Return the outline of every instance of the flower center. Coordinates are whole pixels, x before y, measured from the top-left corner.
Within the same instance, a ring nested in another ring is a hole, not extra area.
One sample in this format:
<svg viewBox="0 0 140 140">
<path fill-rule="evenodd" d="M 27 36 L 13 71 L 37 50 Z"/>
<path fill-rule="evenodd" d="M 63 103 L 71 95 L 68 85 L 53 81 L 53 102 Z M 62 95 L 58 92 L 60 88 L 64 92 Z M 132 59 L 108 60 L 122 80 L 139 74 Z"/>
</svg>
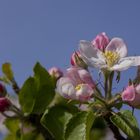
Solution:
<svg viewBox="0 0 140 140">
<path fill-rule="evenodd" d="M 77 91 L 81 89 L 83 84 L 78 84 L 75 88 L 76 92 Z"/>
<path fill-rule="evenodd" d="M 116 52 L 109 51 L 105 51 L 103 54 L 106 60 L 107 65 L 110 67 L 111 67 L 116 63 L 117 63 L 120 57 L 118 53 Z"/>
</svg>

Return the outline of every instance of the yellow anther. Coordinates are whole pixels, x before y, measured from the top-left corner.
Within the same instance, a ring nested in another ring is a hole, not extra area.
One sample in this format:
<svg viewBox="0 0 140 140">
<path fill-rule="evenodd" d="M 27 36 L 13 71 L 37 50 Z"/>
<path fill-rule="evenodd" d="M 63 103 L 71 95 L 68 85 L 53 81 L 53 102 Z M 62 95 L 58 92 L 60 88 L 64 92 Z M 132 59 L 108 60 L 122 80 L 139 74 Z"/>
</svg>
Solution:
<svg viewBox="0 0 140 140">
<path fill-rule="evenodd" d="M 114 65 L 114 64 L 118 62 L 120 56 L 119 55 L 117 52 L 107 51 L 106 50 L 103 54 L 106 60 L 107 65 L 110 67 Z"/>
<path fill-rule="evenodd" d="M 75 87 L 75 91 L 76 89 L 77 91 L 81 89 L 82 85 L 83 84 L 79 84 Z"/>
</svg>

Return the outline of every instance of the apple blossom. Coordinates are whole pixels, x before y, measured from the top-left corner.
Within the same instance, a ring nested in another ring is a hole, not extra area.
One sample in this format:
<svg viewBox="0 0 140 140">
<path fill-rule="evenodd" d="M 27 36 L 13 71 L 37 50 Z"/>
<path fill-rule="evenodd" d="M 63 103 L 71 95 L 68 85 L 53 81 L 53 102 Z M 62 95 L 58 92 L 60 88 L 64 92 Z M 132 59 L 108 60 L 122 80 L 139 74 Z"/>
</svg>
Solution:
<svg viewBox="0 0 140 140">
<path fill-rule="evenodd" d="M 122 96 L 122 100 L 128 102 L 128 104 L 136 108 L 139 108 L 140 106 L 140 84 L 135 87 L 134 85 L 129 86 L 123 91 Z"/>
<path fill-rule="evenodd" d="M 89 66 L 94 67 L 101 69 L 106 69 L 112 71 L 120 71 L 125 70 L 132 66 L 136 66 L 140 65 L 140 56 L 125 57 L 127 56 L 127 49 L 126 45 L 122 39 L 120 38 L 114 37 L 104 49 L 104 51 L 94 45 L 94 43 L 85 40 L 81 40 L 79 45 L 79 49 L 81 56 L 82 54 L 83 59 Z"/>
<path fill-rule="evenodd" d="M 57 67 L 53 67 L 48 70 L 49 74 L 57 79 L 58 79 L 63 76 L 63 72 L 58 68 Z"/>
<path fill-rule="evenodd" d="M 60 78 L 57 82 L 57 87 L 56 91 L 61 95 L 66 98 L 69 99 L 77 100 L 82 101 L 87 101 L 92 98 L 91 97 L 91 96 L 94 92 L 94 90 L 93 90 L 95 86 L 95 84 L 90 75 L 89 72 L 84 69 L 76 67 L 72 67 L 68 69 L 67 70 L 67 71 L 65 76 Z"/>
<path fill-rule="evenodd" d="M 109 43 L 110 41 L 109 37 L 107 36 L 105 32 L 101 32 L 103 33 L 98 34 L 95 39 L 91 42 L 93 45 L 94 46 L 99 49 L 99 50 L 104 51 L 106 47 Z"/>
</svg>

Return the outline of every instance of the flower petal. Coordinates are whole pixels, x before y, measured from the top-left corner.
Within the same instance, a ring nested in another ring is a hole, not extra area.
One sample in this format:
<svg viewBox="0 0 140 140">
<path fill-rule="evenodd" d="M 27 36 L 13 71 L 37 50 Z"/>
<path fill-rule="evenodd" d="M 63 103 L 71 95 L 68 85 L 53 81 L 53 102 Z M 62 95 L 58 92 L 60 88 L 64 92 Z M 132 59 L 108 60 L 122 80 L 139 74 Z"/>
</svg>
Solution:
<svg viewBox="0 0 140 140">
<path fill-rule="evenodd" d="M 97 53 L 99 50 L 93 46 L 91 42 L 84 40 L 80 40 L 79 47 L 79 49 L 80 53 L 84 54 L 87 58 L 89 58 L 93 57 L 98 58 Z"/>
<path fill-rule="evenodd" d="M 66 77 L 61 77 L 63 78 L 60 78 L 57 82 L 56 88 L 57 87 L 56 91 L 62 96 L 69 99 L 76 99 L 75 90 L 75 85 L 74 87 L 73 83 L 70 78 Z"/>
<path fill-rule="evenodd" d="M 121 61 L 118 62 L 118 64 L 116 64 L 112 67 L 109 69 L 112 70 L 121 71 L 126 70 L 130 67 L 133 66 L 133 61 L 130 59 L 123 58 L 119 60 Z"/>
<path fill-rule="evenodd" d="M 132 85 L 130 86 L 129 86 L 123 91 L 122 96 L 122 100 L 125 101 L 134 101 L 136 95 L 134 86 Z"/>
<path fill-rule="evenodd" d="M 125 57 L 127 54 L 127 49 L 126 45 L 122 39 L 120 38 L 113 38 L 110 42 L 106 48 L 107 51 L 113 51 L 118 53 L 120 57 L 121 58 Z"/>
<path fill-rule="evenodd" d="M 79 100 L 82 101 L 86 101 L 90 99 L 92 94 L 93 94 L 94 91 L 93 90 L 88 84 L 82 84 L 81 86 L 80 84 L 80 89 L 76 91 L 76 95 Z"/>
<path fill-rule="evenodd" d="M 84 84 L 85 83 L 89 85 L 93 88 L 95 87 L 95 83 L 92 78 L 90 74 L 87 70 L 83 69 L 80 69 L 78 72 L 80 77 Z"/>
<path fill-rule="evenodd" d="M 71 67 L 67 69 L 67 71 L 66 76 L 70 78 L 72 81 L 74 85 L 76 85 L 82 83 L 82 81 L 78 73 L 78 70 L 82 68 L 79 67 Z"/>
<path fill-rule="evenodd" d="M 101 32 L 103 33 L 98 34 L 95 39 L 91 42 L 94 46 L 95 47 L 101 50 L 102 51 L 104 51 L 107 45 L 109 44 L 110 40 L 108 36 L 107 36 L 105 32 Z"/>
<path fill-rule="evenodd" d="M 120 71 L 125 70 L 132 66 L 139 66 L 140 64 L 140 56 L 131 56 L 133 57 L 129 57 L 121 58 L 118 63 L 119 64 L 114 65 L 110 70 L 116 70 Z"/>
<path fill-rule="evenodd" d="M 124 60 L 128 60 L 132 61 L 132 65 L 130 66 L 139 66 L 140 64 L 140 56 L 130 56 L 132 57 L 126 57 L 121 59 Z"/>
<path fill-rule="evenodd" d="M 105 61 L 102 55 L 102 52 L 96 48 L 91 44 L 92 43 L 84 40 L 81 40 L 80 42 L 79 49 L 80 53 L 82 56 L 84 60 L 87 64 L 88 65 L 92 67 L 100 68 L 104 66 L 101 65 L 105 65 Z"/>
</svg>

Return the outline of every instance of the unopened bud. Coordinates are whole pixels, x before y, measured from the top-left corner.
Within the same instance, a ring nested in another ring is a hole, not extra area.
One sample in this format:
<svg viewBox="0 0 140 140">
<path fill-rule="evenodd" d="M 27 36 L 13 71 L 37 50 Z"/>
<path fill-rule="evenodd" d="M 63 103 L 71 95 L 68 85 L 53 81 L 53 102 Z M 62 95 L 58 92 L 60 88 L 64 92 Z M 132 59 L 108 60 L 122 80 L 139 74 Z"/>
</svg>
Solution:
<svg viewBox="0 0 140 140">
<path fill-rule="evenodd" d="M 51 76 L 56 78 L 57 79 L 58 79 L 63 76 L 63 72 L 58 68 L 57 67 L 53 67 L 48 70 L 48 71 Z"/>
<path fill-rule="evenodd" d="M 94 40 L 92 42 L 93 45 L 97 48 L 102 51 L 104 51 L 107 45 L 109 44 L 110 40 L 108 36 L 107 36 L 105 32 L 101 32 L 103 33 L 98 34 Z"/>
<path fill-rule="evenodd" d="M 3 97 L 1 97 L 0 100 L 0 112 L 4 112 L 5 111 L 9 108 L 11 104 L 9 100 L 7 98 Z"/>
<path fill-rule="evenodd" d="M 82 58 L 81 54 L 77 51 L 76 53 L 75 51 L 72 55 L 71 60 L 71 64 L 72 66 L 76 66 L 81 67 L 86 69 L 87 67 L 87 65 Z"/>
</svg>

